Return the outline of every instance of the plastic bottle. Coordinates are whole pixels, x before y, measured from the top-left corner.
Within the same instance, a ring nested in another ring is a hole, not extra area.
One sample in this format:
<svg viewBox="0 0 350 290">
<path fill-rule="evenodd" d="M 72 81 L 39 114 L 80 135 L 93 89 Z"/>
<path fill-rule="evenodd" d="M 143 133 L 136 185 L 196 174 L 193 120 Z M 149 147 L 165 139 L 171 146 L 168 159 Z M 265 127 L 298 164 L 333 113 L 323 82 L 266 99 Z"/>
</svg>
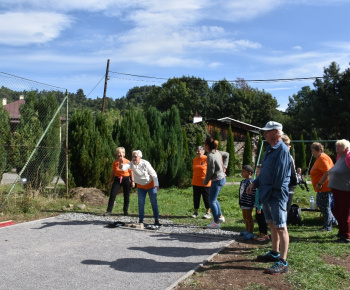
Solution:
<svg viewBox="0 0 350 290">
<path fill-rule="evenodd" d="M 314 199 L 312 195 L 310 198 L 310 209 L 313 210 L 314 210 Z"/>
</svg>

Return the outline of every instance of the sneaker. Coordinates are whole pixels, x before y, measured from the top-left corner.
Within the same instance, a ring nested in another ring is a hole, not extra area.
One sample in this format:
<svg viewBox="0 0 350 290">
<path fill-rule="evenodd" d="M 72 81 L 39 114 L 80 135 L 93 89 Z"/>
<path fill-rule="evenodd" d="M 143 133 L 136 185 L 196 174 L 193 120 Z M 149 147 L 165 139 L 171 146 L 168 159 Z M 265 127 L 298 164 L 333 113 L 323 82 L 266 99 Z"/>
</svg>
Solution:
<svg viewBox="0 0 350 290">
<path fill-rule="evenodd" d="M 253 233 L 248 232 L 245 236 L 244 234 L 244 239 L 246 240 L 250 240 L 254 238 L 255 234 Z"/>
<path fill-rule="evenodd" d="M 111 212 L 108 212 L 108 211 L 104 213 L 104 216 L 110 216 L 111 214 Z"/>
<path fill-rule="evenodd" d="M 261 234 L 263 233 L 258 232 L 254 237 L 253 239 L 256 240 L 260 237 L 261 237 L 265 234 Z"/>
<path fill-rule="evenodd" d="M 329 229 L 328 229 L 324 227 L 323 227 L 319 229 L 319 231 L 326 232 L 326 231 L 329 232 L 333 230 Z"/>
<path fill-rule="evenodd" d="M 246 230 L 246 231 L 241 232 L 240 235 L 240 236 L 244 236 L 250 232 Z"/>
<path fill-rule="evenodd" d="M 211 224 L 206 226 L 207 228 L 216 229 L 220 228 L 221 226 L 221 224 L 219 223 L 212 222 Z"/>
<path fill-rule="evenodd" d="M 265 273 L 273 275 L 278 275 L 283 273 L 287 273 L 289 270 L 288 262 L 283 263 L 280 259 L 279 261 L 276 261 L 275 263 L 272 267 L 265 270 Z"/>
<path fill-rule="evenodd" d="M 262 234 L 263 235 L 259 237 L 255 240 L 262 242 L 264 242 L 270 239 L 269 236 L 270 235 L 266 235 Z"/>
<path fill-rule="evenodd" d="M 210 219 L 212 217 L 210 213 L 206 213 L 203 217 L 203 219 Z"/>
<path fill-rule="evenodd" d="M 198 216 L 198 212 L 196 212 L 190 217 L 195 218 L 199 217 Z"/>
<path fill-rule="evenodd" d="M 220 217 L 219 216 L 219 221 L 220 223 L 224 223 L 225 221 L 225 220 L 224 216 Z"/>
<path fill-rule="evenodd" d="M 160 220 L 155 220 L 155 221 L 154 225 L 159 226 L 161 225 L 159 221 Z"/>
<path fill-rule="evenodd" d="M 350 239 L 344 238 L 346 237 L 341 237 L 341 238 L 334 241 L 337 243 L 350 243 Z"/>
<path fill-rule="evenodd" d="M 275 262 L 279 260 L 280 254 L 274 255 L 273 255 L 270 250 L 267 254 L 263 255 L 259 255 L 256 260 L 259 262 Z"/>
</svg>

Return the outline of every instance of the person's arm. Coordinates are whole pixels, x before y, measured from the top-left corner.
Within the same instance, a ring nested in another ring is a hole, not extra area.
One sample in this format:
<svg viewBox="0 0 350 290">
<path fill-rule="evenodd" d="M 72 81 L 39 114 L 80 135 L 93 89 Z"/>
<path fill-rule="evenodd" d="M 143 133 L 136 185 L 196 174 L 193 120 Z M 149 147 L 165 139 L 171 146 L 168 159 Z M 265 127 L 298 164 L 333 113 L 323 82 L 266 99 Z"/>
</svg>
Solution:
<svg viewBox="0 0 350 290">
<path fill-rule="evenodd" d="M 329 174 L 328 170 L 327 172 L 324 173 L 324 174 L 316 185 L 315 189 L 316 188 L 317 189 L 321 189 L 323 184 L 327 181 Z"/>
<path fill-rule="evenodd" d="M 228 152 L 220 151 L 218 152 L 220 152 L 222 156 L 223 164 L 224 169 L 227 169 L 229 160 L 229 154 Z"/>
<path fill-rule="evenodd" d="M 115 176 L 115 174 L 113 170 L 112 170 L 109 180 L 108 187 L 111 187 L 113 180 Z"/>
<path fill-rule="evenodd" d="M 129 170 L 130 176 L 132 188 L 136 187 L 135 186 L 134 175 L 132 170 L 130 168 Z"/>
<path fill-rule="evenodd" d="M 158 191 L 159 189 L 159 183 L 156 171 L 154 170 L 152 166 L 148 161 L 144 160 L 148 173 L 152 178 L 154 182 L 155 188 L 156 186 Z"/>
<path fill-rule="evenodd" d="M 204 185 L 207 185 L 212 178 L 212 177 L 215 172 L 215 167 L 213 158 L 209 158 L 209 155 L 207 158 L 207 170 L 206 175 L 203 182 Z"/>
</svg>

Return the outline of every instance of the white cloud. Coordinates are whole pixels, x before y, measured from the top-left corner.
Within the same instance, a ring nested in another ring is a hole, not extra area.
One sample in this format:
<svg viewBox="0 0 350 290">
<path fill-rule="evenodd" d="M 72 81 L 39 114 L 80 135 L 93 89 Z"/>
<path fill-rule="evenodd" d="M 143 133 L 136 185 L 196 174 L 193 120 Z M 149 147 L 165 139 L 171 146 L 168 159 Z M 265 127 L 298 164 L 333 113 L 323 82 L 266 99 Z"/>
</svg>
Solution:
<svg viewBox="0 0 350 290">
<path fill-rule="evenodd" d="M 0 43 L 3 44 L 15 46 L 20 46 L 30 44 L 36 44 L 45 43 L 58 37 L 61 31 L 69 27 L 72 21 L 65 15 L 56 13 L 42 12 L 28 12 L 24 13 L 20 12 L 8 12 L 0 15 Z"/>
<path fill-rule="evenodd" d="M 302 47 L 297 45 L 297 46 L 292 47 L 292 50 L 302 50 Z"/>
</svg>

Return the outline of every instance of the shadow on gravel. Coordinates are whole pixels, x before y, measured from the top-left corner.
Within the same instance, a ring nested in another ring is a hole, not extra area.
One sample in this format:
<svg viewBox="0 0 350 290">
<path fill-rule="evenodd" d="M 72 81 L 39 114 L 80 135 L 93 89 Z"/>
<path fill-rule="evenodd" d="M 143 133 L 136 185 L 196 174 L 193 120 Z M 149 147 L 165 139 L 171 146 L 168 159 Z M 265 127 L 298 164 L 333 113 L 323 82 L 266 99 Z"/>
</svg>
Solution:
<svg viewBox="0 0 350 290">
<path fill-rule="evenodd" d="M 204 255 L 209 256 L 215 251 L 219 250 L 219 248 L 217 249 L 198 249 L 191 247 L 131 247 L 127 249 L 129 250 L 140 251 L 145 252 L 149 254 L 154 255 L 169 257 L 185 257 L 196 256 L 200 256 Z"/>
<path fill-rule="evenodd" d="M 152 235 L 152 237 L 158 237 L 160 241 L 161 240 L 168 241 L 172 241 L 176 240 L 178 241 L 188 243 L 186 242 L 197 243 L 203 243 L 203 239 L 206 239 L 206 241 L 212 241 L 210 242 L 219 241 L 225 241 L 234 239 L 232 237 L 212 236 L 209 235 L 205 233 L 198 233 L 194 234 L 190 233 L 173 233 L 167 234 L 165 231 L 165 233 L 157 235 Z M 192 235 L 198 238 L 203 238 L 201 239 L 193 239 Z M 166 234 L 168 235 L 163 235 Z"/>
<path fill-rule="evenodd" d="M 103 265 L 108 265 L 112 268 L 118 271 L 126 272 L 139 273 L 156 273 L 177 272 L 181 272 L 188 271 L 198 266 L 198 263 L 176 262 L 158 262 L 152 259 L 134 258 L 122 258 L 124 259 L 119 259 L 113 262 L 104 261 L 98 260 L 86 260 L 82 261 L 82 264 L 87 265 L 94 265 L 98 266 Z"/>
<path fill-rule="evenodd" d="M 41 227 L 35 228 L 31 228 L 34 229 L 41 229 L 56 226 L 76 226 L 89 224 L 96 225 L 106 225 L 106 222 L 104 221 L 94 220 L 96 221 L 71 221 L 53 222 L 45 222 Z"/>
</svg>

